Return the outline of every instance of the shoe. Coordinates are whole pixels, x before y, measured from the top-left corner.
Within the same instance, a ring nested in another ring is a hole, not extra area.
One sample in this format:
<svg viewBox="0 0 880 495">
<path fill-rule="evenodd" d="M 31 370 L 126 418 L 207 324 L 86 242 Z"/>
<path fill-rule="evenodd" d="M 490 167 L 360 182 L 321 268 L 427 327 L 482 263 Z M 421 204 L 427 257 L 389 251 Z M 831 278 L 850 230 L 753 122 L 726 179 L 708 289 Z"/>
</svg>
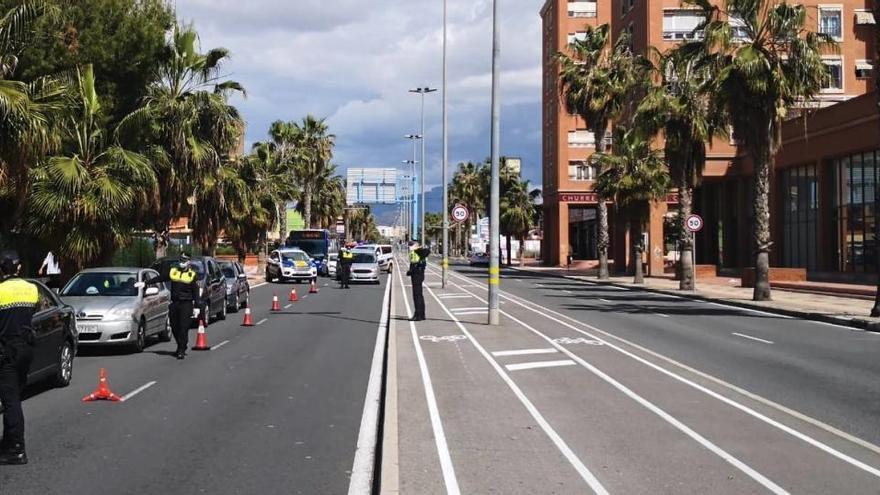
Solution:
<svg viewBox="0 0 880 495">
<path fill-rule="evenodd" d="M 183 351 L 177 351 L 176 356 L 177 359 L 179 360 L 183 360 L 185 357 L 185 352 Z"/>
<path fill-rule="evenodd" d="M 23 444 L 14 444 L 0 453 L 0 465 L 23 465 L 28 463 L 27 456 Z"/>
</svg>

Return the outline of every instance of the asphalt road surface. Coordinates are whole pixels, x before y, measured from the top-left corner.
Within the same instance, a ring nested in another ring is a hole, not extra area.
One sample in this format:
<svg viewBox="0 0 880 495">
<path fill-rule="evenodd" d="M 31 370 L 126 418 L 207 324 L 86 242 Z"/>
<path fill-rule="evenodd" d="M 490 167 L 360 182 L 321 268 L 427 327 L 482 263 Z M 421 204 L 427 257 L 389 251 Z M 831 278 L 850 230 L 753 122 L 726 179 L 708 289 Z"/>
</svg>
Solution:
<svg viewBox="0 0 880 495">
<path fill-rule="evenodd" d="M 486 326 L 486 269 L 454 266 L 446 289 L 440 288 L 439 268 L 431 266 L 426 279 L 427 321 L 412 324 L 399 320 L 409 309 L 408 281 L 398 277 L 393 327 L 398 371 L 399 489 L 404 494 L 511 493 L 697 493 L 728 494 L 751 493 L 880 494 L 880 334 L 657 294 L 567 279 L 541 273 L 504 270 L 501 289 L 501 327 Z"/>
<path fill-rule="evenodd" d="M 73 383 L 65 389 L 29 390 L 30 398 L 24 403 L 27 425 L 28 466 L 0 466 L 0 493 L 5 494 L 236 494 L 345 493 L 348 489 L 380 316 L 385 285 L 353 285 L 352 290 L 342 290 L 327 279 L 322 279 L 319 294 L 309 294 L 307 285 L 270 284 L 254 288 L 251 297 L 255 327 L 242 327 L 243 310 L 207 328 L 211 352 L 190 351 L 184 362 L 173 358 L 174 343 L 156 343 L 137 356 L 115 351 L 83 350 L 75 361 Z M 120 396 L 147 387 L 121 403 L 80 401 L 97 386 L 98 371 L 106 368 L 111 389 Z M 277 291 L 283 310 L 278 313 L 270 313 L 272 293 Z M 287 303 L 290 287 L 298 288 L 300 302 Z"/>
</svg>

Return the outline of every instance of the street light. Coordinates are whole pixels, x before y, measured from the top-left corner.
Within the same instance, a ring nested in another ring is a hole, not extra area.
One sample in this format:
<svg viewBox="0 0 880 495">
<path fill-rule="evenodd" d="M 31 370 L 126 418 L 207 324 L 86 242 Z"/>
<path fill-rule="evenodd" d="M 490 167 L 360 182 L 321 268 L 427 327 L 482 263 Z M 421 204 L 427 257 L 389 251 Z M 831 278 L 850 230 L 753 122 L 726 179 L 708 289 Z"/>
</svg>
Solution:
<svg viewBox="0 0 880 495">
<path fill-rule="evenodd" d="M 448 180 L 448 133 L 447 126 L 448 122 L 447 115 L 447 0 L 443 0 L 443 33 L 442 66 L 442 172 L 443 196 L 442 207 L 443 211 L 442 228 L 442 281 L 441 286 L 444 290 L 447 286 L 449 230 Z"/>
<path fill-rule="evenodd" d="M 500 45 L 499 0 L 493 0 L 493 31 L 492 54 L 491 129 L 490 232 L 490 252 L 488 286 L 488 325 L 499 325 L 500 321 L 499 302 L 500 269 L 499 259 L 500 255 L 500 185 L 499 178 L 500 160 L 499 156 L 500 148 Z"/>
<path fill-rule="evenodd" d="M 414 160 L 403 160 L 402 163 L 409 165 L 410 172 L 409 197 L 408 201 L 407 222 L 408 240 L 414 240 L 417 236 L 417 218 L 418 214 L 417 203 L 415 200 L 415 184 L 416 180 L 415 165 L 419 164 L 418 160 L 412 159 Z"/>
<path fill-rule="evenodd" d="M 425 236 L 425 176 L 426 148 L 424 136 L 425 134 L 424 96 L 428 93 L 436 92 L 437 88 L 431 88 L 426 86 L 409 90 L 410 93 L 417 93 L 421 95 L 421 133 L 422 138 L 421 155 L 421 169 L 420 186 L 421 200 L 420 225 L 421 229 L 419 238 L 420 242 L 424 242 Z"/>
<path fill-rule="evenodd" d="M 407 134 L 403 137 L 412 141 L 412 160 L 405 163 L 412 163 L 411 172 L 411 177 L 415 177 L 414 165 L 420 163 L 416 159 L 416 141 L 423 138 L 423 134 Z M 410 232 L 414 234 L 417 229 L 416 216 L 418 212 L 415 208 L 415 203 L 410 208 L 410 216 L 411 220 L 410 224 L 411 228 Z M 415 197 L 415 187 L 413 183 L 411 193 Z"/>
</svg>

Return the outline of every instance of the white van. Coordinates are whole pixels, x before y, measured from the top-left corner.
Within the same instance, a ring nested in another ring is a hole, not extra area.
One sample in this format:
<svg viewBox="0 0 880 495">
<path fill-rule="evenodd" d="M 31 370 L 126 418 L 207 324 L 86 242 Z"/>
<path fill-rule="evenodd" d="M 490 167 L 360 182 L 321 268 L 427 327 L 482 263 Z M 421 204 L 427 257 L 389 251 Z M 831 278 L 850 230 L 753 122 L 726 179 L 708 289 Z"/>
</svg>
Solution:
<svg viewBox="0 0 880 495">
<path fill-rule="evenodd" d="M 367 245 L 358 246 L 356 249 L 360 250 L 367 249 L 375 250 L 376 255 L 380 269 L 391 273 L 393 270 L 394 258 L 393 253 L 393 249 L 391 245 L 383 245 L 369 244 Z"/>
</svg>

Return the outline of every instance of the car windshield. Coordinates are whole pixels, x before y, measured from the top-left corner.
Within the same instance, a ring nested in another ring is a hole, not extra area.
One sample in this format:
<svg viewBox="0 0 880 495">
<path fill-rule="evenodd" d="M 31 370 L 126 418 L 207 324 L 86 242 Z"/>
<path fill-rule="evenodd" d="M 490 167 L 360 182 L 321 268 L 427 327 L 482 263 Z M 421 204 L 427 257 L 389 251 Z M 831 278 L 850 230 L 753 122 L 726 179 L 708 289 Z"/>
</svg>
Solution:
<svg viewBox="0 0 880 495">
<path fill-rule="evenodd" d="M 221 269 L 223 274 L 225 278 L 229 279 L 233 279 L 237 277 L 234 266 L 230 263 L 221 264 Z"/>
<path fill-rule="evenodd" d="M 61 293 L 62 296 L 77 297 L 83 296 L 130 297 L 138 295 L 138 290 L 135 286 L 137 274 L 133 273 L 111 272 L 89 272 L 78 274 L 69 282 Z"/>
<path fill-rule="evenodd" d="M 309 254 L 312 258 L 323 259 L 325 255 L 325 251 L 327 248 L 327 243 L 323 240 L 313 240 L 301 239 L 290 242 L 290 247 L 295 247 Z"/>
<path fill-rule="evenodd" d="M 373 253 L 355 252 L 353 258 L 353 263 L 376 263 L 376 258 Z"/>
<path fill-rule="evenodd" d="M 297 251 L 295 252 L 285 252 L 281 253 L 283 260 L 298 261 L 303 261 L 308 262 L 310 257 L 303 252 Z"/>
</svg>

